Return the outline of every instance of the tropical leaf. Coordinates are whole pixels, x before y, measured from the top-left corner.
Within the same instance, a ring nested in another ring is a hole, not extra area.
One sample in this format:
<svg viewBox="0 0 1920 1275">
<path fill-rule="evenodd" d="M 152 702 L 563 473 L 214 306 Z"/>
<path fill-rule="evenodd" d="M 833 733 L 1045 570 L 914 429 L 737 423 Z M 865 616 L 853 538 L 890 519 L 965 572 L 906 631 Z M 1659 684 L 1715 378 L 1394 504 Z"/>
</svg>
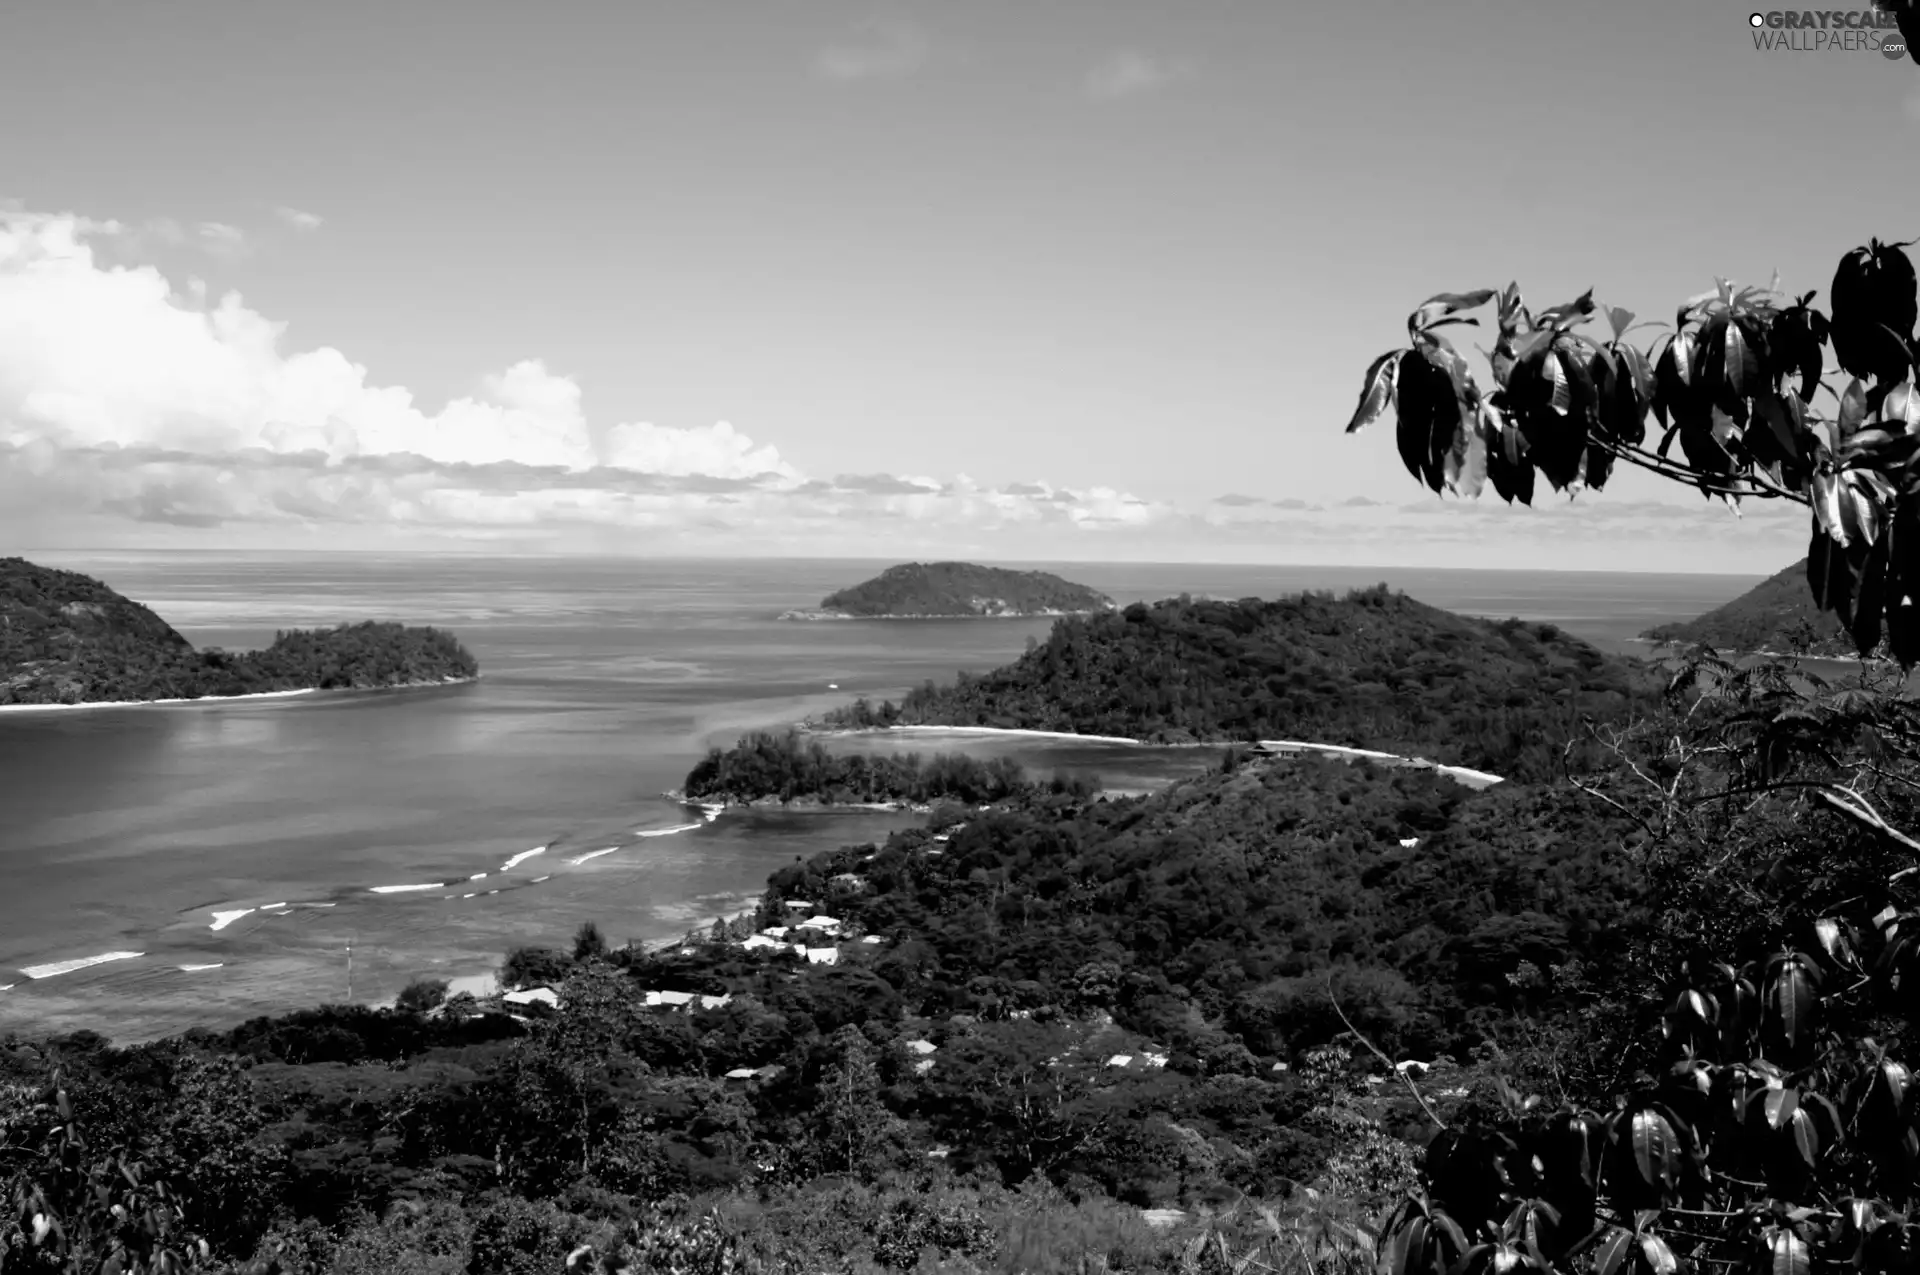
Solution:
<svg viewBox="0 0 1920 1275">
<path fill-rule="evenodd" d="M 1406 351 L 1397 350 L 1378 356 L 1367 370 L 1357 406 L 1344 432 L 1352 434 L 1374 423 L 1393 405 L 1398 371 Z"/>
</svg>

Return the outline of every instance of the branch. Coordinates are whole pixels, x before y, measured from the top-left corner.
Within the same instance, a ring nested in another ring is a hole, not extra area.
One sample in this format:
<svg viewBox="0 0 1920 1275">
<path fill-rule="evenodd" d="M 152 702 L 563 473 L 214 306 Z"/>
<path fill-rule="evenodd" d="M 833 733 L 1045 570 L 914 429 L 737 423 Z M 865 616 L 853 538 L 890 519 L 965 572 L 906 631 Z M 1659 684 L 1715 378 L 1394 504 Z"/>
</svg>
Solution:
<svg viewBox="0 0 1920 1275">
<path fill-rule="evenodd" d="M 1326 979 L 1330 1002 L 1347 1030 L 1394 1073 L 1400 1078 L 1416 1101 L 1439 1129 L 1445 1130 L 1450 1127 L 1436 1113 L 1409 1076 L 1387 1055 L 1353 1025 L 1339 1005 L 1333 988 L 1331 972 Z"/>
</svg>

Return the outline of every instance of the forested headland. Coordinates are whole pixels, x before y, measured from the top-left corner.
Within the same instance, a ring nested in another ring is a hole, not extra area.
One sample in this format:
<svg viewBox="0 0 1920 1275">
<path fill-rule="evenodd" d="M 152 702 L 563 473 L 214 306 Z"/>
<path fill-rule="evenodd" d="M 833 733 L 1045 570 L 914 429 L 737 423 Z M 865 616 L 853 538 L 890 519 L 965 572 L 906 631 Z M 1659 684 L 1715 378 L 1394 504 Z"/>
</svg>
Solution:
<svg viewBox="0 0 1920 1275">
<path fill-rule="evenodd" d="M 268 647 L 255 651 L 198 650 L 156 614 L 89 577 L 12 558 L 0 560 L 0 705 L 68 704 L 202 698 L 310 689 L 371 689 L 466 680 L 478 675 L 478 663 L 453 634 L 440 629 L 370 621 L 324 629 L 280 631 Z"/>
<path fill-rule="evenodd" d="M 1615 720 L 1653 703 L 1659 681 L 1636 662 L 1609 655 L 1551 625 L 1469 619 L 1428 606 L 1382 586 L 1346 594 L 1309 593 L 1274 601 L 1173 599 L 1094 616 L 1060 618 L 1048 638 L 1002 669 L 908 691 L 899 703 L 860 703 L 825 715 L 822 725 L 848 728 L 928 724 L 1031 729 L 1129 737 L 1160 743 L 1288 738 L 1372 749 L 1521 778 L 1543 779 L 1557 772 L 1562 748 L 1584 718 Z"/>
</svg>

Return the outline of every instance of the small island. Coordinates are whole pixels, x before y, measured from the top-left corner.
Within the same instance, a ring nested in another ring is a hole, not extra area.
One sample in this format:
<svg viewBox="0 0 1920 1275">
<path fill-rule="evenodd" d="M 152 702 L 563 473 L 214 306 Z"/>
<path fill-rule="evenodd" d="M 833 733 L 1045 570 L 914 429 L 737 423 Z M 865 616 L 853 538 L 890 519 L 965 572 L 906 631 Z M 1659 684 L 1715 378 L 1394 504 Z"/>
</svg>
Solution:
<svg viewBox="0 0 1920 1275">
<path fill-rule="evenodd" d="M 1725 653 L 1773 655 L 1798 654 L 1819 658 L 1850 659 L 1857 657 L 1857 648 L 1836 616 L 1819 612 L 1807 582 L 1807 560 L 1803 558 L 1731 601 L 1688 621 L 1671 623 L 1645 631 L 1641 638 L 1657 646 L 1680 647 L 1704 644 Z"/>
<path fill-rule="evenodd" d="M 84 574 L 44 567 L 19 558 L 0 559 L 0 707 L 152 702 L 337 689 L 381 689 L 468 681 L 479 675 L 477 662 L 452 634 L 439 629 L 370 621 L 328 629 L 281 631 L 270 646 L 258 651 L 199 650 L 151 610 Z"/>
<path fill-rule="evenodd" d="M 1092 614 L 1114 610 L 1114 600 L 1088 587 L 1045 572 L 1012 570 L 958 562 L 900 564 L 865 582 L 825 597 L 817 609 L 785 611 L 782 620 L 1009 618 Z"/>
</svg>

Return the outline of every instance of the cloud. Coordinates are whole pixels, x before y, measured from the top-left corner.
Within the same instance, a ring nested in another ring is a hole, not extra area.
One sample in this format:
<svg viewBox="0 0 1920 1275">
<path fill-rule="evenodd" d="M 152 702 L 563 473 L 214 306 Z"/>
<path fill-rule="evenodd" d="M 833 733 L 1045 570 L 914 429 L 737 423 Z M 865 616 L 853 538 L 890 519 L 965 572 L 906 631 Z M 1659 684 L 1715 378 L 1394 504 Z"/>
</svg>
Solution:
<svg viewBox="0 0 1920 1275">
<path fill-rule="evenodd" d="M 319 229 L 323 223 L 323 218 L 316 214 L 287 206 L 281 206 L 275 209 L 276 216 L 287 226 L 298 231 L 311 231 Z"/>
<path fill-rule="evenodd" d="M 1085 76 L 1084 87 L 1087 94 L 1095 99 L 1109 101 L 1138 96 L 1160 90 L 1191 73 L 1189 66 L 1135 50 L 1121 50 L 1112 54 L 1093 67 Z"/>
<path fill-rule="evenodd" d="M 638 421 L 592 427 L 579 382 L 536 358 L 478 378 L 473 390 L 432 411 L 403 387 L 378 385 L 339 349 L 284 349 L 284 326 L 248 307 L 237 292 L 214 297 L 197 281 L 180 291 L 154 266 L 114 264 L 94 252 L 99 239 L 126 247 L 118 224 L 8 209 L 0 212 L 0 528 L 37 527 L 80 515 L 146 527 L 313 526 L 484 534 L 575 527 L 689 533 L 696 528 L 802 539 L 879 525 L 896 537 L 934 528 L 985 530 L 1053 527 L 1069 535 L 1145 526 L 1174 517 L 1174 509 L 1112 488 L 1071 489 L 1034 481 L 994 489 L 969 479 L 858 473 L 817 480 L 727 421 L 685 429 Z"/>
<path fill-rule="evenodd" d="M 365 368 L 334 348 L 290 349 L 283 325 L 249 307 L 239 295 L 174 284 L 154 265 L 122 262 L 131 242 L 155 243 L 152 228 L 0 206 L 0 543 L 15 545 L 320 545 L 387 549 L 478 542 L 551 550 L 858 555 L 954 554 L 1146 561 L 1251 560 L 1641 568 L 1652 560 L 1693 569 L 1772 570 L 1804 552 L 1804 517 L 1754 504 L 1743 521 L 1704 500 L 1635 501 L 1627 491 L 1511 509 L 1489 497 L 1477 502 L 1422 497 L 1398 507 L 1358 494 L 1328 509 L 1295 498 L 1265 501 L 1233 493 L 1188 507 L 1109 486 L 877 473 L 814 476 L 772 444 L 724 420 L 696 427 L 591 420 L 583 387 L 563 370 L 529 357 L 476 379 L 470 391 L 439 406 L 421 404 L 407 388 L 373 383 Z"/>
<path fill-rule="evenodd" d="M 839 82 L 848 82 L 906 77 L 915 74 L 926 64 L 931 52 L 931 40 L 925 31 L 914 23 L 898 18 L 880 18 L 867 23 L 846 40 L 822 49 L 813 60 L 815 76 Z"/>
<path fill-rule="evenodd" d="M 209 254 L 228 259 L 235 259 L 247 255 L 249 247 L 245 233 L 236 226 L 220 222 L 202 222 L 196 230 L 199 243 Z"/>
</svg>

